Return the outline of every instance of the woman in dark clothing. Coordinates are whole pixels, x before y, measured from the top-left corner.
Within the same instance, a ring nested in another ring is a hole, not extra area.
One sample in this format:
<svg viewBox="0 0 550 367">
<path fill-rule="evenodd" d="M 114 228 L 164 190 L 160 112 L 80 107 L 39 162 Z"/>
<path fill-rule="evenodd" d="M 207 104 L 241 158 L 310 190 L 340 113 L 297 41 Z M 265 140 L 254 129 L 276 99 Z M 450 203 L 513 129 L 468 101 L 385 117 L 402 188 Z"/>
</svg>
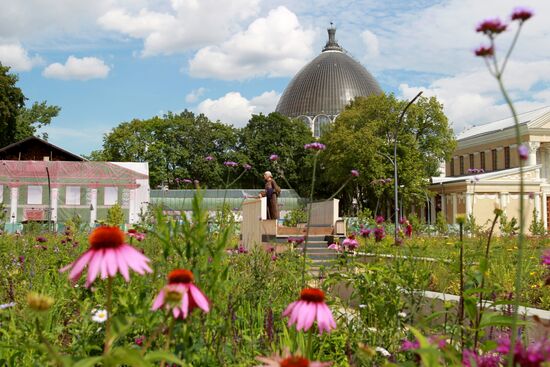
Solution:
<svg viewBox="0 0 550 367">
<path fill-rule="evenodd" d="M 278 209 L 277 198 L 280 193 L 280 188 L 275 181 L 270 171 L 266 171 L 264 174 L 265 188 L 264 192 L 260 193 L 261 197 L 265 196 L 267 199 L 267 219 L 278 219 L 279 217 Z"/>
</svg>

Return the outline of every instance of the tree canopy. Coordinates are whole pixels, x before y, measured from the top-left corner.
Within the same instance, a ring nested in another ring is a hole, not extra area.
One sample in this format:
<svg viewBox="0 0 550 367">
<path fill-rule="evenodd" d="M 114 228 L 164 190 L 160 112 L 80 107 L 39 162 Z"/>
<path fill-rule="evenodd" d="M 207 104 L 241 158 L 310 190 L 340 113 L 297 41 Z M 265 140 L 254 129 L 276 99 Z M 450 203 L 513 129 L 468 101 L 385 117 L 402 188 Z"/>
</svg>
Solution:
<svg viewBox="0 0 550 367">
<path fill-rule="evenodd" d="M 336 190 L 349 176 L 350 170 L 357 169 L 362 174 L 343 193 L 344 204 L 349 204 L 354 198 L 360 207 L 367 207 L 373 210 L 380 209 L 379 202 L 393 197 L 393 177 L 393 151 L 394 139 L 397 139 L 397 154 L 398 182 L 401 187 L 400 192 L 405 205 L 425 201 L 430 177 L 437 174 L 440 162 L 449 158 L 456 145 L 453 134 L 447 119 L 442 110 L 442 105 L 434 98 L 421 97 L 407 111 L 402 123 L 398 125 L 399 117 L 408 101 L 399 100 L 393 95 L 382 95 L 357 98 L 340 114 L 334 123 L 328 126 L 321 139 L 327 148 L 320 157 L 322 186 L 328 192 Z"/>
<path fill-rule="evenodd" d="M 25 102 L 27 99 L 24 95 L 22 90 L 16 85 L 18 81 L 18 76 L 9 72 L 11 68 L 3 66 L 0 62 L 0 132 L 0 148 L 36 134 L 38 128 L 50 124 L 52 118 L 56 117 L 60 111 L 60 107 L 47 105 L 47 102 L 34 102 L 30 108 L 25 108 Z M 47 134 L 42 136 L 47 139 Z"/>
</svg>

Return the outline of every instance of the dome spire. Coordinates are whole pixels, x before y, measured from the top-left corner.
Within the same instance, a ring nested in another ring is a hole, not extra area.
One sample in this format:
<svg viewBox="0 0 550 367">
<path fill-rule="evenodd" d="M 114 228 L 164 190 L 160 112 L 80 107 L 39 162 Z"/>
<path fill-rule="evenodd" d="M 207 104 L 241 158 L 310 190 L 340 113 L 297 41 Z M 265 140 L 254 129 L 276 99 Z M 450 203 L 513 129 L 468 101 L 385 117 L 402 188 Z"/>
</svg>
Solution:
<svg viewBox="0 0 550 367">
<path fill-rule="evenodd" d="M 336 51 L 343 51 L 342 47 L 338 44 L 335 37 L 336 29 L 333 24 L 333 22 L 330 22 L 330 27 L 327 29 L 328 33 L 328 40 L 325 46 L 322 51 L 327 51 L 331 50 Z"/>
</svg>

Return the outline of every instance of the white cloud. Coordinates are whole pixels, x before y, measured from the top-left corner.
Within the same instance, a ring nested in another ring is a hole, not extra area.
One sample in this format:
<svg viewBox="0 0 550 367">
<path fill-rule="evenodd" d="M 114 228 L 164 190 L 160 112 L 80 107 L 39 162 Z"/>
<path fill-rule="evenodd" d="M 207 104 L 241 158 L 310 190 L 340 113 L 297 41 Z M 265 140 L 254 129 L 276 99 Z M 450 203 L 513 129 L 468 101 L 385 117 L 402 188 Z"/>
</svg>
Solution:
<svg viewBox="0 0 550 367">
<path fill-rule="evenodd" d="M 20 44 L 16 43 L 10 44 L 0 44 L 0 62 L 5 66 L 10 66 L 15 71 L 29 71 L 35 66 L 41 63 L 42 59 L 36 55 L 31 57 L 28 53 Z"/>
<path fill-rule="evenodd" d="M 291 76 L 313 56 L 312 44 L 316 33 L 312 30 L 303 28 L 300 24 L 297 16 L 285 7 L 281 6 L 270 11 L 265 18 L 259 18 L 252 22 L 247 29 L 234 35 L 228 40 L 217 46 L 210 46 L 200 49 L 189 63 L 190 75 L 198 77 L 210 77 L 228 80 L 238 80 L 261 76 Z"/>
<path fill-rule="evenodd" d="M 218 120 L 222 122 L 232 124 L 237 127 L 242 127 L 247 124 L 252 114 L 267 113 L 273 112 L 280 97 L 280 95 L 274 91 L 264 92 L 264 93 L 249 100 L 244 97 L 238 92 L 230 92 L 220 98 L 215 100 L 207 99 L 201 102 L 197 107 L 197 111 L 204 114 L 213 120 Z"/>
<path fill-rule="evenodd" d="M 43 75 L 48 78 L 67 80 L 80 80 L 84 81 L 92 79 L 102 78 L 106 78 L 111 68 L 105 64 L 103 60 L 93 57 L 88 57 L 78 58 L 73 56 L 69 56 L 65 64 L 55 63 L 51 64 L 44 69 Z"/>
<path fill-rule="evenodd" d="M 189 49 L 203 46 L 210 43 L 219 42 L 238 30 L 239 23 L 256 15 L 259 10 L 259 0 L 235 0 L 221 3 L 216 0 L 171 0 L 171 9 L 163 11 L 155 11 L 143 8 L 135 14 L 124 8 L 113 9 L 108 11 L 97 20 L 104 29 L 113 30 L 134 38 L 143 39 L 144 43 L 143 56 L 183 52 Z"/>
<path fill-rule="evenodd" d="M 444 106 L 445 113 L 454 124 L 455 131 L 460 132 L 466 127 L 496 120 L 510 116 L 510 110 L 503 100 L 496 81 L 485 68 L 478 68 L 468 72 L 459 73 L 455 75 L 438 79 L 425 86 L 411 86 L 405 83 L 401 84 L 399 88 L 403 98 L 408 99 L 413 97 L 419 90 L 423 90 L 425 96 L 436 96 Z M 545 106 L 550 104 L 550 94 L 549 90 L 539 90 L 541 85 L 550 85 L 550 61 L 518 62 L 511 61 L 508 65 L 504 78 L 505 85 L 514 102 L 517 112 L 524 112 Z"/>
<path fill-rule="evenodd" d="M 368 60 L 375 57 L 379 55 L 379 42 L 377 36 L 372 32 L 368 30 L 366 30 L 361 33 L 361 38 L 363 42 L 366 49 L 365 52 L 365 58 Z"/>
<path fill-rule="evenodd" d="M 185 100 L 186 102 L 190 103 L 194 103 L 204 94 L 206 90 L 204 87 L 200 87 L 200 88 L 192 90 L 191 92 L 186 95 Z"/>
</svg>

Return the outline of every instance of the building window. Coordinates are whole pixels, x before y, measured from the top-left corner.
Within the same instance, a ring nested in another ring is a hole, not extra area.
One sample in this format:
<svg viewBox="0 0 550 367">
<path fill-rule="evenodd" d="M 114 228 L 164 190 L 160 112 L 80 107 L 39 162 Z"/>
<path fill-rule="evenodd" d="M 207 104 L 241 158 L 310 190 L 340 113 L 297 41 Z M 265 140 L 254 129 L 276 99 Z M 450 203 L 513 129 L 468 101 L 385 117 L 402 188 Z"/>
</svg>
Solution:
<svg viewBox="0 0 550 367">
<path fill-rule="evenodd" d="M 491 152 L 492 166 L 492 170 L 495 171 L 498 169 L 497 164 L 497 149 L 493 149 Z"/>
<path fill-rule="evenodd" d="M 104 204 L 104 205 L 109 206 L 115 205 L 117 203 L 118 199 L 118 191 L 117 187 L 105 187 Z"/>
<path fill-rule="evenodd" d="M 27 204 L 41 205 L 42 203 L 42 186 L 28 186 L 27 197 Z"/>
<path fill-rule="evenodd" d="M 469 157 L 469 168 L 473 169 L 475 165 L 474 162 L 474 154 L 470 154 Z"/>
<path fill-rule="evenodd" d="M 485 161 L 485 152 L 483 151 L 481 152 L 480 153 L 480 170 L 481 168 L 484 172 L 486 168 Z"/>
<path fill-rule="evenodd" d="M 460 158 L 459 165 L 459 169 L 460 175 L 464 175 L 464 156 L 461 155 Z"/>
<path fill-rule="evenodd" d="M 454 176 L 455 174 L 455 170 L 454 166 L 455 162 L 454 156 L 452 159 L 451 157 L 450 164 L 450 176 Z"/>
<path fill-rule="evenodd" d="M 511 168 L 510 167 L 510 147 L 504 147 L 504 163 L 505 169 Z"/>
<path fill-rule="evenodd" d="M 80 205 L 80 187 L 76 186 L 67 186 L 66 189 L 66 205 Z"/>
</svg>

